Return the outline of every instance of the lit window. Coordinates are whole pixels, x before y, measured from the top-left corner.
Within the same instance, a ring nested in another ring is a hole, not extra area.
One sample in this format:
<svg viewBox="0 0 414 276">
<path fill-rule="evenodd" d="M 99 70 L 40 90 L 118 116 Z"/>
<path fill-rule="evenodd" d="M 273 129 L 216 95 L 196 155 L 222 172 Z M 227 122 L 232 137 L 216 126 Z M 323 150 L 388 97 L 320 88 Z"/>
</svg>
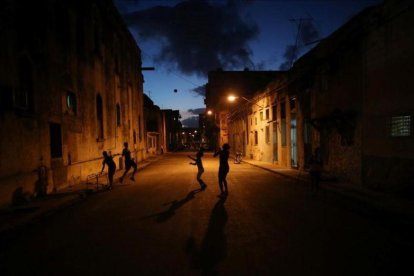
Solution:
<svg viewBox="0 0 414 276">
<path fill-rule="evenodd" d="M 411 115 L 403 115 L 399 116 L 392 116 L 391 119 L 391 124 L 390 129 L 392 138 L 393 137 L 406 137 L 411 135 Z"/>
</svg>

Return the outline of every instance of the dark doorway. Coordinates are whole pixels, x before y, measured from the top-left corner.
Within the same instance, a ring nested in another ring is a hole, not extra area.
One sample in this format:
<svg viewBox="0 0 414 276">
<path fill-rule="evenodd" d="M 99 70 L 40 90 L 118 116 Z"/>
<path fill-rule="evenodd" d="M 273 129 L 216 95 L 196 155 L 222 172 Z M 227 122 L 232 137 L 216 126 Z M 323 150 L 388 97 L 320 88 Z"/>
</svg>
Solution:
<svg viewBox="0 0 414 276">
<path fill-rule="evenodd" d="M 56 123 L 51 123 L 49 124 L 50 130 L 50 144 L 51 158 L 61 158 L 62 156 L 62 140 L 61 129 L 61 125 Z"/>
</svg>

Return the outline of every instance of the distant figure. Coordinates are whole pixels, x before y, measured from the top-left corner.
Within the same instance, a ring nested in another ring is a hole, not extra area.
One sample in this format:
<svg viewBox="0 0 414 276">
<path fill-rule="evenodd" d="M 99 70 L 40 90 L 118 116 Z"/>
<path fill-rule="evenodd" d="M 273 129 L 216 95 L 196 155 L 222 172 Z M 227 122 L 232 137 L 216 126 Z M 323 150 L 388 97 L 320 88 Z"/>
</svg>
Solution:
<svg viewBox="0 0 414 276">
<path fill-rule="evenodd" d="M 124 144 L 124 148 L 122 152 L 122 156 L 124 157 L 125 161 L 125 171 L 120 179 L 121 184 L 122 183 L 125 176 L 127 174 L 131 167 L 134 169 L 130 178 L 133 181 L 135 181 L 134 176 L 137 171 L 137 165 L 133 159 L 131 157 L 131 153 L 129 149 L 128 148 L 128 144 L 126 141 Z"/>
<path fill-rule="evenodd" d="M 196 162 L 190 162 L 191 165 L 196 165 L 198 169 L 197 178 L 198 181 L 201 187 L 201 189 L 205 189 L 207 186 L 201 178 L 201 176 L 204 172 L 204 170 L 202 162 L 202 158 L 204 154 L 204 148 L 200 146 L 199 150 L 196 155 L 196 158 L 191 157 L 193 156 L 188 155 L 188 157 L 194 161 Z"/>
<path fill-rule="evenodd" d="M 221 193 L 220 197 L 227 196 L 228 192 L 226 177 L 229 171 L 229 163 L 228 165 L 229 152 L 230 146 L 226 143 L 225 143 L 222 148 L 222 149 L 217 151 L 213 154 L 215 158 L 218 154 L 220 160 L 218 176 L 219 184 L 219 186 Z"/>
<path fill-rule="evenodd" d="M 105 163 L 108 167 L 108 171 L 109 189 L 112 189 L 113 179 L 116 169 L 116 165 L 114 161 L 113 162 L 113 157 L 109 155 L 108 154 L 106 151 L 103 151 L 102 154 L 104 158 L 104 159 L 102 163 L 102 168 L 101 173 L 103 173 L 105 167 Z"/>
<path fill-rule="evenodd" d="M 164 150 L 162 145 L 160 149 L 161 154 L 164 154 Z"/>
<path fill-rule="evenodd" d="M 318 146 L 310 157 L 308 161 L 309 168 L 309 172 L 311 177 L 311 191 L 316 193 L 319 189 L 319 184 L 321 176 L 322 165 L 320 153 L 320 149 Z"/>
</svg>

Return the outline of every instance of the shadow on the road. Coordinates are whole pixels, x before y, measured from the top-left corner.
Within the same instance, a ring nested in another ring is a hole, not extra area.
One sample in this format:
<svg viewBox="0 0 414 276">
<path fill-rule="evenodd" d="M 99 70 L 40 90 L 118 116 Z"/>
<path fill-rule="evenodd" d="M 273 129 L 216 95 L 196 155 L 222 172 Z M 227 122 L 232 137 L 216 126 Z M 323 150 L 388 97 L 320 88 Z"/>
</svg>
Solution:
<svg viewBox="0 0 414 276">
<path fill-rule="evenodd" d="M 154 214 L 147 216 L 141 218 L 141 220 L 151 218 L 155 218 L 156 222 L 160 222 L 158 223 L 164 222 L 171 218 L 171 217 L 175 215 L 175 211 L 191 200 L 195 198 L 195 194 L 199 192 L 203 191 L 203 189 L 195 189 L 197 190 L 190 191 L 183 199 L 179 200 L 175 200 L 171 202 L 169 202 L 163 205 L 170 205 L 170 206 L 166 211 Z"/>
<path fill-rule="evenodd" d="M 227 244 L 226 243 L 226 238 L 224 230 L 228 219 L 227 212 L 224 205 L 226 198 L 220 198 L 215 205 L 212 211 L 207 231 L 199 249 L 197 246 L 193 236 L 187 240 L 186 249 L 187 254 L 191 256 L 191 264 L 193 268 L 201 270 L 203 275 L 216 275 L 215 266 L 226 257 Z"/>
</svg>

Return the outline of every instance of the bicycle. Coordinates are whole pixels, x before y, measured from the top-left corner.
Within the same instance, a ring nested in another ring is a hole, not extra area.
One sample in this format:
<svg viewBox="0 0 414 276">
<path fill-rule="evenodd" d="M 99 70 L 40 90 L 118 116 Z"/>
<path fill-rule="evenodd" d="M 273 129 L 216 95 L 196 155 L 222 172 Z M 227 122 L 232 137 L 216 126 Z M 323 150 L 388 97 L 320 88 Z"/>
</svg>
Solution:
<svg viewBox="0 0 414 276">
<path fill-rule="evenodd" d="M 240 164 L 242 161 L 242 152 L 239 151 L 237 152 L 236 153 L 234 161 L 235 164 Z"/>
</svg>

